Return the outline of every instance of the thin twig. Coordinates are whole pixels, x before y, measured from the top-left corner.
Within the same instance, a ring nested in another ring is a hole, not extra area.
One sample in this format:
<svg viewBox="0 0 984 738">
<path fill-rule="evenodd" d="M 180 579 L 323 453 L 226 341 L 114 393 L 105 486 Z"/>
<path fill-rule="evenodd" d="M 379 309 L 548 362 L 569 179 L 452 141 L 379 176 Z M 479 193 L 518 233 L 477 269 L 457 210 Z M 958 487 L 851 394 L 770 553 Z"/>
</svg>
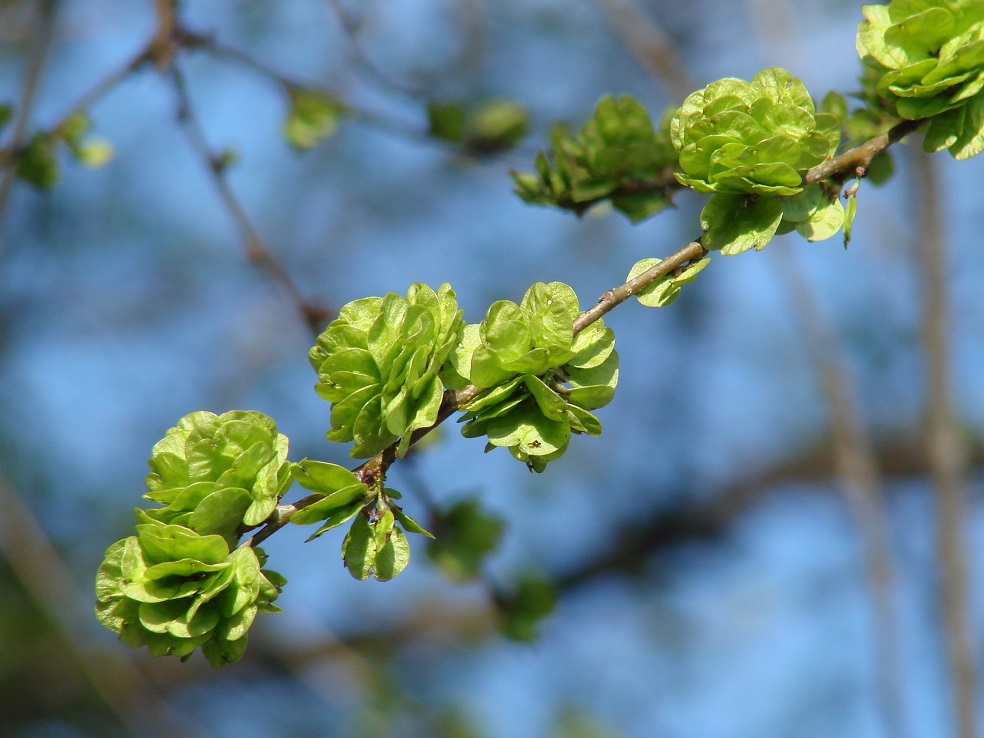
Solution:
<svg viewBox="0 0 984 738">
<path fill-rule="evenodd" d="M 605 13 L 609 21 L 626 46 L 665 89 L 673 100 L 681 101 L 697 87 L 687 67 L 677 53 L 670 39 L 656 23 L 636 6 L 632 0 L 595 0 L 595 4 Z"/>
<path fill-rule="evenodd" d="M 11 152 L 17 151 L 23 143 L 33 108 L 34 101 L 44 64 L 49 50 L 55 24 L 58 0 L 43 0 L 39 5 L 32 36 L 32 43 L 20 99 L 17 104 L 10 148 Z M 15 176 L 14 158 L 11 154 L 9 160 L 5 161 L 0 174 L 0 254 L 3 249 L 3 225 Z"/>
<path fill-rule="evenodd" d="M 976 725 L 977 681 L 974 639 L 972 635 L 968 583 L 969 579 L 963 527 L 968 517 L 965 485 L 966 453 L 954 414 L 949 361 L 949 335 L 950 323 L 947 305 L 947 256 L 940 202 L 941 194 L 935 166 L 927 154 L 916 153 L 917 175 L 915 196 L 919 202 L 918 258 L 923 292 L 921 337 L 923 342 L 926 378 L 925 439 L 931 466 L 931 478 L 937 501 L 937 553 L 940 570 L 940 591 L 942 615 L 952 685 L 955 695 L 955 710 L 959 738 L 974 738 L 978 734 Z"/>
<path fill-rule="evenodd" d="M 156 689 L 130 659 L 95 652 L 80 645 L 89 642 L 89 635 L 74 616 L 78 603 L 90 600 L 77 588 L 76 579 L 43 531 L 30 509 L 5 477 L 0 476 L 0 552 L 38 608 L 57 629 L 77 667 L 109 709 L 132 736 L 186 736 L 190 734 Z"/>
<path fill-rule="evenodd" d="M 398 81 L 382 71 L 369 57 L 365 51 L 358 36 L 359 29 L 357 20 L 348 11 L 339 0 L 325 0 L 346 36 L 354 59 L 371 77 L 384 86 L 412 98 L 421 98 L 422 92 L 417 88 Z"/>
<path fill-rule="evenodd" d="M 227 211 L 240 233 L 247 260 L 263 269 L 290 297 L 297 311 L 313 335 L 317 336 L 330 316 L 330 312 L 326 307 L 308 300 L 281 263 L 265 245 L 259 236 L 225 176 L 225 164 L 221 156 L 215 154 L 211 149 L 190 99 L 184 77 L 177 65 L 172 64 L 169 72 L 178 100 L 180 121 L 184 124 L 189 140 L 211 178 Z"/>
<path fill-rule="evenodd" d="M 286 92 L 293 88 L 300 88 L 318 92 L 328 98 L 336 101 L 344 107 L 347 118 L 411 140 L 439 143 L 446 143 L 429 135 L 427 131 L 412 123 L 394 119 L 383 114 L 354 105 L 339 92 L 314 83 L 300 81 L 282 73 L 265 63 L 237 48 L 226 44 L 216 38 L 183 30 L 179 35 L 179 39 L 184 46 L 201 50 L 220 59 L 236 63 L 268 79 Z"/>
<path fill-rule="evenodd" d="M 873 158 L 893 144 L 899 142 L 906 136 L 916 131 L 926 120 L 903 121 L 889 130 L 815 167 L 805 174 L 802 183 L 804 187 L 835 176 L 846 178 L 865 175 Z"/>
<path fill-rule="evenodd" d="M 909 735 L 904 712 L 905 701 L 902 689 L 904 683 L 900 645 L 902 641 L 895 606 L 895 574 L 889 534 L 889 523 L 874 445 L 864 422 L 839 336 L 817 303 L 811 287 L 793 260 L 793 254 L 779 248 L 776 252 L 792 306 L 792 315 L 800 327 L 812 365 L 819 370 L 820 382 L 832 428 L 833 454 L 840 485 L 854 513 L 865 547 L 866 569 L 874 607 L 873 635 L 879 696 L 887 735 L 902 738 Z"/>
</svg>

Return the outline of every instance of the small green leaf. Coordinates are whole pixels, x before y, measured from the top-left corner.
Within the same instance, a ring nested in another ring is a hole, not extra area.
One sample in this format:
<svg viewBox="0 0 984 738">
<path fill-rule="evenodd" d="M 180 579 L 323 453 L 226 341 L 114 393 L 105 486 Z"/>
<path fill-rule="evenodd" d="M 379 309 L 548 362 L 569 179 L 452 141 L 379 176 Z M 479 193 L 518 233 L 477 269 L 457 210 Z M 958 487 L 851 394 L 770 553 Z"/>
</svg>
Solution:
<svg viewBox="0 0 984 738">
<path fill-rule="evenodd" d="M 13 107 L 10 103 L 0 104 L 0 132 L 2 132 L 3 128 L 9 123 L 13 115 Z"/>
<path fill-rule="evenodd" d="M 767 197 L 751 198 L 739 195 L 716 194 L 710 199 L 701 212 L 700 221 L 705 232 L 702 244 L 709 250 L 720 250 L 723 255 L 736 255 L 752 248 L 760 251 L 771 239 L 781 222 L 783 206 L 779 199 Z"/>
<path fill-rule="evenodd" d="M 17 176 L 40 189 L 48 189 L 53 187 L 59 182 L 60 174 L 53 143 L 46 135 L 38 133 L 34 136 L 25 148 L 15 154 L 15 171 Z"/>
<path fill-rule="evenodd" d="M 346 106 L 331 94 L 324 91 L 290 85 L 287 90 L 290 103 L 290 108 L 283 127 L 284 134 L 289 143 L 298 148 L 305 149 L 313 148 L 334 134 L 341 119 L 346 112 Z"/>
<path fill-rule="evenodd" d="M 428 134 L 434 137 L 453 143 L 460 143 L 464 137 L 466 118 L 466 113 L 463 105 L 456 102 L 442 102 L 432 101 L 427 104 Z"/>
<path fill-rule="evenodd" d="M 427 554 L 430 559 L 446 576 L 454 581 L 461 582 L 476 578 L 479 574 L 484 561 L 498 546 L 504 531 L 505 524 L 501 518 L 483 509 L 478 498 L 469 498 L 457 502 L 447 510 L 438 515 L 437 524 L 438 537 L 428 545 Z"/>
<path fill-rule="evenodd" d="M 867 178 L 873 185 L 880 185 L 888 181 L 894 173 L 894 161 L 891 153 L 887 151 L 883 151 L 874 157 L 869 164 L 867 171 Z"/>
<path fill-rule="evenodd" d="M 653 190 L 615 195 L 611 198 L 612 204 L 616 209 L 624 213 L 632 223 L 638 223 L 660 212 L 671 204 L 671 200 L 664 190 Z"/>
<path fill-rule="evenodd" d="M 367 485 L 360 483 L 348 487 L 344 487 L 305 507 L 298 510 L 291 515 L 290 522 L 303 525 L 318 522 L 326 519 L 337 510 L 350 507 L 354 503 L 361 504 L 365 499 L 368 489 Z"/>
<path fill-rule="evenodd" d="M 807 220 L 796 224 L 796 230 L 809 241 L 823 240 L 832 236 L 840 230 L 844 222 L 844 209 L 839 200 L 825 197 L 820 204 Z"/>
<path fill-rule="evenodd" d="M 853 224 L 857 209 L 857 197 L 853 193 L 848 199 L 845 209 L 843 229 L 844 247 L 847 248 L 851 238 Z"/>
<path fill-rule="evenodd" d="M 98 168 L 104 166 L 112 160 L 115 154 L 115 150 L 113 144 L 106 139 L 100 138 L 91 138 L 81 142 L 76 146 L 71 149 L 80 163 L 91 168 Z"/>
<path fill-rule="evenodd" d="M 221 536 L 215 535 L 202 536 L 185 527 L 173 525 L 156 525 L 145 524 L 135 526 L 141 545 L 152 562 L 170 561 L 188 558 L 193 558 L 209 564 L 223 562 L 229 554 L 229 547 Z"/>
<path fill-rule="evenodd" d="M 661 307 L 671 304 L 679 295 L 682 286 L 692 282 L 696 279 L 696 275 L 709 264 L 710 258 L 705 258 L 694 264 L 689 265 L 679 270 L 679 274 L 669 273 L 660 277 L 637 294 L 638 301 L 645 306 L 654 307 Z M 631 280 L 647 271 L 662 260 L 656 258 L 649 258 L 638 261 L 632 268 L 625 281 Z"/>
<path fill-rule="evenodd" d="M 408 532 L 421 534 L 429 538 L 434 539 L 434 535 L 419 525 L 419 523 L 408 515 L 400 508 L 394 505 L 391 509 L 402 527 Z"/>
<path fill-rule="evenodd" d="M 382 546 L 379 546 L 377 541 L 377 552 L 374 567 L 374 576 L 379 581 L 389 581 L 403 571 L 409 563 L 410 555 L 409 542 L 401 529 L 393 526 Z"/>
<path fill-rule="evenodd" d="M 563 422 L 565 415 L 566 401 L 554 390 L 549 387 L 538 377 L 531 375 L 525 375 L 524 382 L 543 415 L 549 419 Z"/>
<path fill-rule="evenodd" d="M 372 527 L 375 546 L 377 551 L 381 551 L 389 538 L 390 534 L 394 530 L 395 517 L 391 509 L 387 506 L 380 511 L 379 505 L 383 503 L 378 503 L 377 507 L 375 520 L 369 521 Z"/>
<path fill-rule="evenodd" d="M 525 135 L 529 127 L 528 114 L 524 107 L 513 101 L 499 98 L 482 101 L 469 115 L 463 133 L 463 141 L 467 149 L 476 154 L 493 154 L 510 149 Z"/>
<path fill-rule="evenodd" d="M 316 539 L 329 530 L 339 526 L 346 522 L 359 513 L 363 506 L 363 500 L 359 499 L 343 507 L 332 509 L 323 520 L 322 525 L 311 535 L 307 538 L 305 542 L 309 542 Z M 295 522 L 292 517 L 290 522 Z"/>
<path fill-rule="evenodd" d="M 540 622 L 552 612 L 556 604 L 558 597 L 555 585 L 548 578 L 535 574 L 526 574 L 518 581 L 513 592 L 500 598 L 499 604 L 503 616 L 502 629 L 504 634 L 513 639 L 523 641 L 532 641 L 537 635 Z"/>
<path fill-rule="evenodd" d="M 354 578 L 364 580 L 369 577 L 375 564 L 376 547 L 372 528 L 366 515 L 360 513 L 355 519 L 343 542 L 342 549 L 343 564 Z"/>
<path fill-rule="evenodd" d="M 586 369 L 602 364 L 611 354 L 615 345 L 614 331 L 605 326 L 603 320 L 598 320 L 579 332 L 575 337 L 572 348 L 575 354 L 567 364 L 572 367 Z"/>
<path fill-rule="evenodd" d="M 848 115 L 847 101 L 843 94 L 833 91 L 829 91 L 824 97 L 821 102 L 820 111 L 825 114 L 834 115 L 842 126 L 847 119 Z"/>
<path fill-rule="evenodd" d="M 245 652 L 248 643 L 247 636 L 245 635 L 235 640 L 215 639 L 209 640 L 202 644 L 202 652 L 208 662 L 215 667 L 221 667 L 239 660 Z"/>
<path fill-rule="evenodd" d="M 201 535 L 217 534 L 227 538 L 233 537 L 237 528 L 243 521 L 243 517 L 251 502 L 251 498 L 247 490 L 235 486 L 217 490 L 207 495 L 194 509 L 188 519 L 187 525 Z"/>
<path fill-rule="evenodd" d="M 299 484 L 309 490 L 328 495 L 338 490 L 360 484 L 358 477 L 348 469 L 339 465 L 310 459 L 304 459 L 291 465 L 291 471 L 294 478 Z"/>
</svg>

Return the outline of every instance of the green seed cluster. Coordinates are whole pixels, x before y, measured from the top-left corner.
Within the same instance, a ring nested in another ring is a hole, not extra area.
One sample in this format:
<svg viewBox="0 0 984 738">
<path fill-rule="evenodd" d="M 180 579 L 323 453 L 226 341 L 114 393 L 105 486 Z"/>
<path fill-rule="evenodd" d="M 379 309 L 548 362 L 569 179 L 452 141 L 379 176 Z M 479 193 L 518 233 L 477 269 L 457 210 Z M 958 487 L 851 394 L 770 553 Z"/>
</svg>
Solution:
<svg viewBox="0 0 984 738">
<path fill-rule="evenodd" d="M 958 159 L 970 158 L 984 150 L 984 7 L 979 0 L 894 0 L 887 5 L 868 5 L 861 8 L 866 20 L 860 23 L 857 36 L 857 48 L 879 95 L 893 103 L 895 111 L 903 119 L 916 120 L 933 116 L 925 140 L 925 150 L 935 151 L 947 148 Z"/>
<path fill-rule="evenodd" d="M 462 434 L 468 437 L 488 435 L 488 450 L 498 446 L 507 447 L 513 456 L 538 471 L 565 453 L 572 433 L 601 434 L 601 424 L 590 411 L 610 402 L 618 379 L 618 356 L 614 349 L 614 333 L 599 320 L 574 336 L 573 323 L 579 311 L 576 295 L 566 283 L 535 283 L 527 292 L 520 304 L 505 300 L 492 304 L 483 323 L 468 326 L 443 376 L 448 388 L 455 389 L 470 384 L 487 389 L 461 408 L 464 412 Z"/>
<path fill-rule="evenodd" d="M 443 284 L 436 293 L 426 285 L 414 282 L 405 298 L 394 293 L 357 300 L 344 306 L 339 315 L 318 338 L 308 357 L 320 380 L 314 387 L 320 396 L 331 403 L 331 429 L 327 434 L 328 440 L 335 442 L 356 441 L 351 451 L 352 457 L 370 457 L 402 437 L 398 453 L 401 457 L 408 448 L 413 430 L 433 425 L 437 417 L 443 393 L 438 371 L 452 349 L 458 343 L 464 325 L 454 292 L 448 284 Z"/>
<path fill-rule="evenodd" d="M 200 645 L 209 661 L 218 666 L 239 659 L 246 646 L 246 632 L 258 611 L 278 611 L 272 604 L 285 581 L 277 572 L 261 571 L 262 551 L 248 547 L 234 548 L 241 531 L 266 521 L 291 481 L 291 466 L 287 459 L 288 441 L 270 418 L 258 412 L 234 411 L 219 415 L 203 411 L 184 416 L 153 449 L 145 497 L 166 506 L 136 511 L 138 534 L 117 542 L 108 548 L 96 580 L 97 618 L 131 647 L 147 646 L 152 654 L 187 657 Z"/>
<path fill-rule="evenodd" d="M 184 526 L 168 525 L 148 519 L 136 527 L 137 534 L 115 543 L 107 549 L 96 579 L 96 616 L 104 626 L 118 633 L 121 641 L 132 648 L 146 646 L 153 656 L 174 655 L 186 660 L 199 645 L 208 661 L 217 667 L 238 660 L 246 650 L 248 630 L 258 611 L 279 612 L 273 603 L 285 581 L 279 574 L 261 569 L 263 552 L 246 546 L 231 551 L 220 535 L 202 535 Z"/>
<path fill-rule="evenodd" d="M 792 195 L 800 192 L 803 173 L 830 157 L 836 151 L 840 138 L 840 123 L 834 115 L 816 112 L 814 103 L 801 80 L 792 77 L 788 71 L 777 67 L 764 70 L 748 81 L 732 78 L 719 80 L 688 96 L 670 124 L 671 139 L 679 154 L 680 173 L 675 176 L 681 184 L 706 193 Z"/>
</svg>

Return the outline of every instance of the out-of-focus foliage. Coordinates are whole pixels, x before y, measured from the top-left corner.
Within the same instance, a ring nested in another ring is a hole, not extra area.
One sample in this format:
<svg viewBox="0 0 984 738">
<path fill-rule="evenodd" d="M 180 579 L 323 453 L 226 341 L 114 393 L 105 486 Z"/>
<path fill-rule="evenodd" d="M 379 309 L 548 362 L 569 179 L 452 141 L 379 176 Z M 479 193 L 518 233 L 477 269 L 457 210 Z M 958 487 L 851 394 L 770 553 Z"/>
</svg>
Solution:
<svg viewBox="0 0 984 738">
<path fill-rule="evenodd" d="M 669 131 L 672 109 L 663 116 L 658 129 L 654 129 L 647 112 L 639 102 L 629 96 L 601 98 L 592 117 L 575 136 L 562 125 L 554 126 L 549 153 L 542 151 L 536 156 L 536 173 L 514 173 L 515 190 L 524 201 L 534 204 L 559 207 L 581 214 L 596 203 L 607 199 L 635 223 L 655 214 L 670 204 L 669 192 L 673 188 L 672 172 L 677 163 L 677 154 L 670 141 Z"/>
</svg>

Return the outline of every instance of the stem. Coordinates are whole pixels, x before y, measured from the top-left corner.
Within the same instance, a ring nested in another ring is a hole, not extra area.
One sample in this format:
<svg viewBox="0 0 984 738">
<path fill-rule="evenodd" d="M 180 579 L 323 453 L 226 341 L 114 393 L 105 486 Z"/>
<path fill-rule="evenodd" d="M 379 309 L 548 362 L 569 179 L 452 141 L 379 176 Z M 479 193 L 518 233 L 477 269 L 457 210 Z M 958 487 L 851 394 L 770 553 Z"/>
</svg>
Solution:
<svg viewBox="0 0 984 738">
<path fill-rule="evenodd" d="M 879 135 L 837 156 L 822 163 L 810 170 L 804 175 L 802 186 L 807 186 L 835 175 L 864 176 L 873 158 L 893 144 L 917 130 L 927 119 L 909 121 L 903 121 Z"/>
<path fill-rule="evenodd" d="M 34 29 L 30 54 L 21 95 L 17 106 L 10 149 L 11 153 L 17 151 L 23 143 L 44 64 L 49 49 L 55 23 L 57 0 L 43 0 L 39 7 Z M 15 177 L 14 157 L 10 156 L 9 160 L 3 160 L 3 170 L 0 176 L 0 234 L 2 234 L 2 227 Z M 4 243 L 0 238 L 0 253 Z"/>
<path fill-rule="evenodd" d="M 681 101 L 698 88 L 687 67 L 677 53 L 670 39 L 662 29 L 631 0 L 594 0 L 599 9 L 604 12 L 615 31 L 628 49 L 666 90 L 672 99 Z"/>
<path fill-rule="evenodd" d="M 176 65 L 170 67 L 170 75 L 179 103 L 179 119 L 183 122 L 191 144 L 202 161 L 216 188 L 224 206 L 240 233 L 247 260 L 259 266 L 289 295 L 296 309 L 311 332 L 317 336 L 330 314 L 326 308 L 307 299 L 282 264 L 264 244 L 225 177 L 225 166 L 221 158 L 211 150 L 191 101 L 183 75 Z"/>
</svg>

